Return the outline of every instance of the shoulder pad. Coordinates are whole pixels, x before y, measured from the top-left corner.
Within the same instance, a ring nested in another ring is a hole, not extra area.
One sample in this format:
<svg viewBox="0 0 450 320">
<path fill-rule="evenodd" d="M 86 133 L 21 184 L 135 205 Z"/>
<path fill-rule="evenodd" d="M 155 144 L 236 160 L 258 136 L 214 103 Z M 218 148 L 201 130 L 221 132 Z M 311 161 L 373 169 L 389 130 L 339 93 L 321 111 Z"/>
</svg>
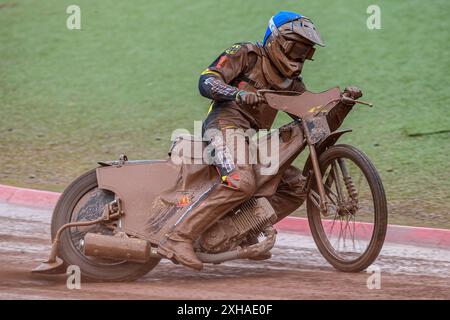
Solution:
<svg viewBox="0 0 450 320">
<path fill-rule="evenodd" d="M 225 53 L 229 55 L 233 55 L 237 53 L 239 51 L 244 47 L 242 43 L 236 43 L 234 44 L 225 50 Z"/>
<path fill-rule="evenodd" d="M 244 43 L 240 43 L 240 45 L 245 46 L 248 52 L 256 53 L 258 56 L 262 56 L 261 49 L 258 43 L 246 42 L 242 42 Z"/>
<path fill-rule="evenodd" d="M 257 44 L 250 42 L 240 42 L 232 45 L 232 46 L 225 50 L 225 53 L 229 55 L 233 55 L 237 53 L 243 49 L 248 53 L 256 53 L 258 56 L 261 55 L 259 46 Z"/>
</svg>

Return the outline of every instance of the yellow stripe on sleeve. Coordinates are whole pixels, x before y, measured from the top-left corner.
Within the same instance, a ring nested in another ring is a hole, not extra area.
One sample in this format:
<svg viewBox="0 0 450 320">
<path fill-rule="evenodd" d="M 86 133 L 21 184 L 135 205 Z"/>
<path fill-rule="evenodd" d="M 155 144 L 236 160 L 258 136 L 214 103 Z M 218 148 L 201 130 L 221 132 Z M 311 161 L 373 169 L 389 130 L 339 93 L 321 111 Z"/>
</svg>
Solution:
<svg viewBox="0 0 450 320">
<path fill-rule="evenodd" d="M 213 71 L 208 68 L 204 70 L 201 74 L 202 75 L 209 74 L 213 74 L 219 76 L 221 78 L 222 78 L 221 74 L 215 71 Z"/>
<path fill-rule="evenodd" d="M 207 115 L 212 111 L 213 107 L 214 101 L 212 101 L 208 109 L 207 114 Z"/>
</svg>

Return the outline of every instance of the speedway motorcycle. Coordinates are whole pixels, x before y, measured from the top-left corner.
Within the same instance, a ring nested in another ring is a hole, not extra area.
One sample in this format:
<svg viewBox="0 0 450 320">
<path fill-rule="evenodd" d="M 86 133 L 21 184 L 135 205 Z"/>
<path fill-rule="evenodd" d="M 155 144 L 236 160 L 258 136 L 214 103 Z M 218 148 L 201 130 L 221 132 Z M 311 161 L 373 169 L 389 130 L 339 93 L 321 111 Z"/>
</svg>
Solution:
<svg viewBox="0 0 450 320">
<path fill-rule="evenodd" d="M 359 272 L 373 263 L 382 248 L 386 234 L 388 215 L 386 199 L 381 179 L 369 158 L 353 146 L 336 143 L 341 136 L 352 130 L 337 130 L 356 103 L 372 106 L 366 102 L 353 99 L 336 87 L 320 93 L 305 92 L 301 94 L 283 91 L 263 90 L 258 91 L 272 108 L 288 113 L 293 121 L 279 128 L 278 135 L 267 134 L 266 139 L 279 139 L 279 171 L 272 175 L 261 174 L 264 164 L 254 164 L 257 190 L 253 197 L 232 210 L 203 233 L 193 245 L 201 262 L 218 264 L 230 260 L 255 258 L 271 250 L 276 240 L 276 230 L 273 225 L 277 217 L 267 198 L 274 193 L 282 173 L 305 149 L 310 150 L 302 172 L 305 177 L 306 210 L 312 236 L 321 254 L 333 267 L 345 272 Z M 220 179 L 211 164 L 176 164 L 170 157 L 165 160 L 128 160 L 124 154 L 118 161 L 98 162 L 99 166 L 85 173 L 72 182 L 61 195 L 53 213 L 51 225 L 52 250 L 48 259 L 32 271 L 39 273 L 63 273 L 68 265 L 79 265 L 83 278 L 100 281 L 132 281 L 144 275 L 157 266 L 162 257 L 157 254 L 158 243 L 189 207 L 199 201 Z M 205 147 L 207 143 L 194 137 L 183 136 L 172 143 L 171 153 L 181 146 Z M 245 240 L 250 236 L 259 237 L 260 241 L 251 243 Z"/>
</svg>

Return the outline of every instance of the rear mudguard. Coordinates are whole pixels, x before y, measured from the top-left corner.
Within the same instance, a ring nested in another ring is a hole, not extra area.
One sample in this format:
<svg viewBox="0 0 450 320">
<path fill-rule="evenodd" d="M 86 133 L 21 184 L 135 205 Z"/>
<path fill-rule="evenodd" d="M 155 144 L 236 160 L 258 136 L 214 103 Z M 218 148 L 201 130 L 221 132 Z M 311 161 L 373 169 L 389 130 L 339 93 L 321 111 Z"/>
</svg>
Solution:
<svg viewBox="0 0 450 320">
<path fill-rule="evenodd" d="M 350 129 L 346 129 L 348 130 L 341 130 L 335 131 L 330 134 L 321 142 L 317 145 L 316 146 L 316 152 L 318 157 L 326 150 L 330 147 L 334 145 L 343 134 L 353 131 Z M 303 171 L 303 176 L 307 177 L 309 174 L 310 170 L 312 170 L 312 163 L 311 158 L 309 155 L 308 158 L 304 166 Z"/>
<path fill-rule="evenodd" d="M 174 186 L 180 170 L 180 166 L 176 165 L 169 160 L 139 160 L 137 161 L 128 161 L 120 163 L 115 161 L 98 163 L 102 166 L 97 168 L 97 179 L 99 188 L 109 190 L 115 193 L 122 201 L 122 207 L 125 214 L 121 219 L 120 224 L 121 229 L 129 234 L 142 237 L 146 235 L 144 229 L 150 214 L 154 199 L 164 191 Z"/>
</svg>

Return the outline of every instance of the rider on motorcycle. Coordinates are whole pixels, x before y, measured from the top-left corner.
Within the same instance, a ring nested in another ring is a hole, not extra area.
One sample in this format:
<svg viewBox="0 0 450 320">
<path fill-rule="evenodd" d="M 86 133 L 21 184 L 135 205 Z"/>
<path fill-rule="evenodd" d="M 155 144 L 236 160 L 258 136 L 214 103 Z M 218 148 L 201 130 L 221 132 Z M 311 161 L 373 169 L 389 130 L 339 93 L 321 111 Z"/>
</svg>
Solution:
<svg viewBox="0 0 450 320">
<path fill-rule="evenodd" d="M 316 45 L 324 46 L 316 27 L 308 17 L 292 12 L 279 12 L 271 18 L 262 43 L 237 43 L 226 50 L 201 74 L 199 81 L 199 91 L 205 97 L 213 100 L 203 127 L 204 132 L 210 129 L 216 129 L 222 132 L 229 128 L 244 129 L 269 129 L 274 121 L 277 111 L 269 107 L 255 91 L 262 89 L 287 90 L 301 93 L 306 90 L 301 75 L 302 67 L 306 60 L 312 60 Z M 255 178 L 252 165 L 248 163 L 236 163 L 236 145 L 227 143 L 224 135 L 208 137 L 210 144 L 217 150 L 216 157 L 220 154 L 220 159 L 215 159 L 214 163 L 223 183 L 211 192 L 196 206 L 189 207 L 182 217 L 160 243 L 158 252 L 166 257 L 198 270 L 202 270 L 202 263 L 197 257 L 193 248 L 193 243 L 204 231 L 232 209 L 253 196 L 256 186 Z M 276 192 L 268 198 L 280 221 L 295 210 L 305 201 L 305 179 L 298 168 L 291 166 L 284 169 Z"/>
</svg>

